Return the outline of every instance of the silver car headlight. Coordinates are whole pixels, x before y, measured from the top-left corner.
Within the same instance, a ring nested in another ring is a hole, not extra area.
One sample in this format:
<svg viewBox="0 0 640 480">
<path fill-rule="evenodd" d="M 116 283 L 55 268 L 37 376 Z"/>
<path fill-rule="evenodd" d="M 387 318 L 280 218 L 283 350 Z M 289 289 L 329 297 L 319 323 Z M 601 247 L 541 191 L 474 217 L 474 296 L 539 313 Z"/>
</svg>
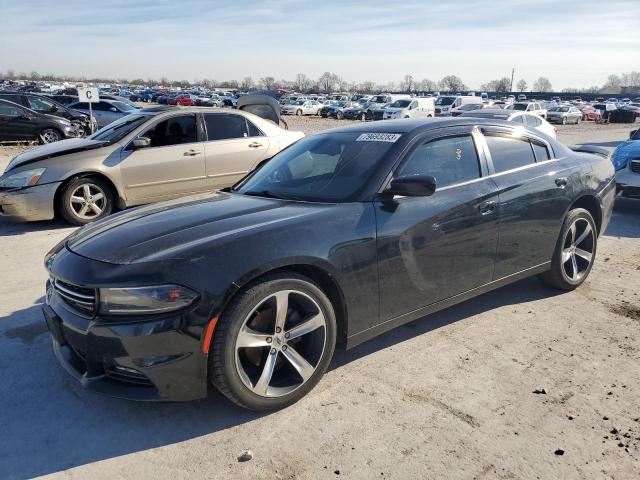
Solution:
<svg viewBox="0 0 640 480">
<path fill-rule="evenodd" d="M 44 173 L 46 169 L 44 168 L 38 168 L 19 172 L 1 179 L 0 180 L 0 188 L 15 188 L 30 187 L 36 185 L 40 178 Z"/>
<path fill-rule="evenodd" d="M 185 287 L 178 285 L 157 285 L 159 286 L 120 288 L 100 288 L 99 295 L 100 300 L 99 313 L 109 315 L 139 315 L 163 313 L 171 312 L 185 308 L 192 304 L 198 297 L 197 293 Z"/>
</svg>

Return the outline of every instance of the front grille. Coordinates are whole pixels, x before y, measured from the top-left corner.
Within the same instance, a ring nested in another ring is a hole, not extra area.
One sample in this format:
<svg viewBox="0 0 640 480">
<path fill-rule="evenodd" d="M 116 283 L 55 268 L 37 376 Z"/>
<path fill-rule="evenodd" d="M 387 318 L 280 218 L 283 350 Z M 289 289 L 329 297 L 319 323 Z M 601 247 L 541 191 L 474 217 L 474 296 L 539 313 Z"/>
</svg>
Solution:
<svg viewBox="0 0 640 480">
<path fill-rule="evenodd" d="M 630 167 L 632 172 L 636 173 L 640 173 L 640 160 L 632 160 L 631 163 Z"/>
<path fill-rule="evenodd" d="M 96 311 L 96 293 L 95 289 L 76 286 L 62 281 L 56 278 L 53 282 L 54 291 L 63 299 L 65 303 L 78 312 L 84 315 L 91 316 L 95 315 Z"/>
</svg>

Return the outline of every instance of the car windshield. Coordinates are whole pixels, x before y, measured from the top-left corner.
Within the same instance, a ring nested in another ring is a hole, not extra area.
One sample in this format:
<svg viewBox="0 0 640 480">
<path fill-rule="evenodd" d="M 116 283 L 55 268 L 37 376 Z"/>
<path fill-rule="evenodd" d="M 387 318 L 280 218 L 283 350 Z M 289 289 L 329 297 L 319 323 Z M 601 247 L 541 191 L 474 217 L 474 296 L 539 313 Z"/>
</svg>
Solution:
<svg viewBox="0 0 640 480">
<path fill-rule="evenodd" d="M 118 108 L 119 110 L 124 111 L 132 111 L 136 108 L 126 103 L 119 101 L 111 101 L 112 105 Z"/>
<path fill-rule="evenodd" d="M 405 108 L 409 106 L 411 102 L 410 100 L 397 100 L 390 105 L 390 107 L 397 108 Z"/>
<path fill-rule="evenodd" d="M 384 156 L 400 135 L 391 133 L 334 133 L 320 134 L 304 139 L 276 155 L 258 171 L 238 186 L 237 191 L 243 194 L 298 200 L 324 202 L 344 202 L 354 198 L 366 185 Z"/>
<path fill-rule="evenodd" d="M 99 130 L 87 138 L 94 140 L 107 141 L 111 143 L 116 142 L 123 138 L 151 117 L 147 115 L 130 114 L 124 117 Z"/>
<path fill-rule="evenodd" d="M 386 97 L 382 96 L 376 96 L 369 101 L 372 103 L 386 103 Z"/>
<path fill-rule="evenodd" d="M 305 102 L 303 101 L 297 101 L 296 100 L 295 105 L 304 105 Z"/>
<path fill-rule="evenodd" d="M 455 97 L 438 97 L 438 98 L 435 103 L 437 105 L 441 106 L 445 106 L 452 105 L 455 101 Z"/>
<path fill-rule="evenodd" d="M 526 111 L 527 107 L 527 105 L 525 104 L 513 104 L 508 106 L 507 105 L 506 109 L 511 110 L 513 110 Z"/>
<path fill-rule="evenodd" d="M 552 108 L 548 111 L 553 112 L 568 112 L 569 110 L 569 108 L 567 107 L 554 107 L 556 108 Z"/>
</svg>

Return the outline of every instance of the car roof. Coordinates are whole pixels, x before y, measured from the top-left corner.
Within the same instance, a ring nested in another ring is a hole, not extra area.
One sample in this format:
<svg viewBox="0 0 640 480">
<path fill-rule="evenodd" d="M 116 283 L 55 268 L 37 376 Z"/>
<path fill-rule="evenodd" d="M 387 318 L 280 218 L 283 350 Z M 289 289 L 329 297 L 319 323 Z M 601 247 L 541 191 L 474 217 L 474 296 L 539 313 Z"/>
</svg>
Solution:
<svg viewBox="0 0 640 480">
<path fill-rule="evenodd" d="M 500 120 L 493 120 L 490 118 L 478 118 L 470 115 L 450 118 L 403 119 L 370 122 L 341 127 L 318 133 L 321 134 L 327 132 L 338 133 L 420 133 L 418 132 L 448 127 L 472 125 L 476 124 L 501 125 L 513 127 L 514 123 Z M 504 110 L 495 110 L 502 113 L 504 117 Z"/>
</svg>

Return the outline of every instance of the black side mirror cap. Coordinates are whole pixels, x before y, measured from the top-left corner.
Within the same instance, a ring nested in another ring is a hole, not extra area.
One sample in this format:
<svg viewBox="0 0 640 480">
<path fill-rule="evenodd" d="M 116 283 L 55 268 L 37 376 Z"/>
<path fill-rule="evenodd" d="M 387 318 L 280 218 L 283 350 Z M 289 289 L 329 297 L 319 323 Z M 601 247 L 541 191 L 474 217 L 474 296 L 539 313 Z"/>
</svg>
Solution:
<svg viewBox="0 0 640 480">
<path fill-rule="evenodd" d="M 402 196 L 420 197 L 431 196 L 436 190 L 436 180 L 434 176 L 418 175 L 411 175 L 409 176 L 403 176 L 392 179 L 389 186 L 384 192 L 387 195 L 393 196 L 397 195 Z"/>
</svg>

